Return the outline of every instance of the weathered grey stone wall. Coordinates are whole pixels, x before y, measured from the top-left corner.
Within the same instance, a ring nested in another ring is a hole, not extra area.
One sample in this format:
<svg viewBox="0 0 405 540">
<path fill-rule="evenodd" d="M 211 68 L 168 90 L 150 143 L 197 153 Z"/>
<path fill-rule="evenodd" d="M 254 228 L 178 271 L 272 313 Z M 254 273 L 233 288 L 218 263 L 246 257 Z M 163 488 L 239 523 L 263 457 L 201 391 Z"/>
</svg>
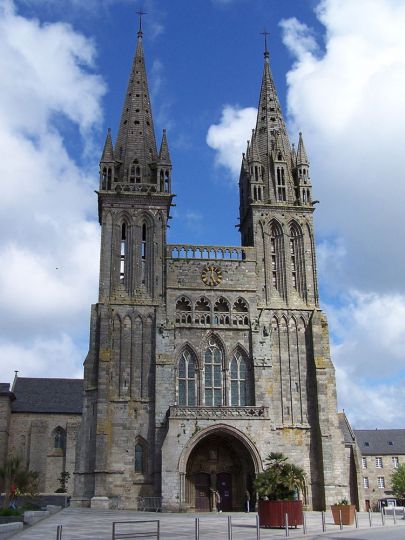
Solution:
<svg viewBox="0 0 405 540">
<path fill-rule="evenodd" d="M 53 492 L 60 487 L 58 480 L 61 473 L 65 471 L 70 473 L 70 478 L 67 486 L 69 495 L 73 492 L 73 476 L 74 470 L 76 438 L 81 415 L 69 414 L 70 415 L 43 413 L 12 413 L 12 417 L 8 448 L 8 455 L 18 455 L 29 469 L 39 472 L 39 492 Z M 54 432 L 59 426 L 66 432 L 66 449 L 54 448 Z"/>
</svg>

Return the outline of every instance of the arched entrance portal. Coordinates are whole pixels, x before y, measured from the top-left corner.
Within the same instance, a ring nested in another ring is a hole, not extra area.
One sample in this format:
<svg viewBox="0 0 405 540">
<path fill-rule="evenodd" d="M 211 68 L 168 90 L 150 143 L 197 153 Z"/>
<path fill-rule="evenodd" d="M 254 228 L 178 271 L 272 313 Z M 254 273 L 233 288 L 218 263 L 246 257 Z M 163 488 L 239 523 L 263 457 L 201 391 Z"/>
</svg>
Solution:
<svg viewBox="0 0 405 540">
<path fill-rule="evenodd" d="M 252 484 L 255 473 L 255 466 L 251 455 L 244 443 L 229 432 L 219 430 L 208 434 L 198 442 L 192 450 L 187 461 L 186 472 L 186 501 L 190 508 L 196 511 L 210 511 L 216 509 L 213 495 L 214 489 L 219 491 L 221 499 L 221 510 L 226 511 L 236 511 L 245 509 L 247 489 L 252 495 Z"/>
</svg>

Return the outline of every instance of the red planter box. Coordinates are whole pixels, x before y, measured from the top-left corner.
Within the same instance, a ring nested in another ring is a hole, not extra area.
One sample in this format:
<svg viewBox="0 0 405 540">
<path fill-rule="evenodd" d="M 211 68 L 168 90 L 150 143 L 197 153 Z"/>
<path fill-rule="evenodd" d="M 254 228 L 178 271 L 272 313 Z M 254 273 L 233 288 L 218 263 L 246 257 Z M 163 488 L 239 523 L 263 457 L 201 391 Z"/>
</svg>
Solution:
<svg viewBox="0 0 405 540">
<path fill-rule="evenodd" d="M 285 514 L 288 514 L 288 523 L 289 527 L 296 527 L 303 524 L 303 512 L 302 501 L 271 501 L 259 500 L 258 504 L 259 524 L 262 527 L 285 527 Z"/>
</svg>

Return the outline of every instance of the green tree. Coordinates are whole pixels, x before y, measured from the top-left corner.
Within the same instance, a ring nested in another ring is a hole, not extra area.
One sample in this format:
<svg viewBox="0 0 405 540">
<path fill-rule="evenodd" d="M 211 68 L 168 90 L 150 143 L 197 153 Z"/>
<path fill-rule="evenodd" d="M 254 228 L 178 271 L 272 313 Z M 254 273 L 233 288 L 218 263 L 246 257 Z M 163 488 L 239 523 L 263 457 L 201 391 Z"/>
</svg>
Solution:
<svg viewBox="0 0 405 540">
<path fill-rule="evenodd" d="M 401 464 L 393 473 L 391 479 L 392 485 L 392 489 L 395 496 L 400 498 L 405 496 L 405 464 Z"/>
<path fill-rule="evenodd" d="M 281 453 L 270 453 L 265 461 L 266 467 L 263 473 L 258 474 L 254 482 L 254 486 L 257 492 L 260 497 L 266 497 L 270 500 L 284 500 L 293 499 L 297 492 L 305 493 L 305 483 L 306 479 L 304 470 L 296 465 L 287 462 L 287 458 Z"/>
<path fill-rule="evenodd" d="M 7 459 L 4 465 L 0 470 L 0 490 L 6 494 L 3 500 L 3 508 L 8 508 L 17 495 L 25 495 L 36 496 L 38 489 L 38 474 L 34 471 L 30 471 L 23 466 L 19 457 L 14 456 Z"/>
</svg>

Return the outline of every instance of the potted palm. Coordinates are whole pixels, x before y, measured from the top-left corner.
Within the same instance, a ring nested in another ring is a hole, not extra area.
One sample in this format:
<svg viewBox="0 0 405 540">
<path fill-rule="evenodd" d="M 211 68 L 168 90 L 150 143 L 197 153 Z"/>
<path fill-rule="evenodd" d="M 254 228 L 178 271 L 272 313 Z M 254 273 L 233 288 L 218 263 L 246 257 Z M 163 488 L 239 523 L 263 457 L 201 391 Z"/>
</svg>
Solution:
<svg viewBox="0 0 405 540">
<path fill-rule="evenodd" d="M 331 506 L 332 513 L 334 521 L 336 525 L 351 525 L 354 523 L 355 515 L 355 505 L 350 504 L 346 498 L 343 498 L 342 500 L 335 504 Z"/>
<path fill-rule="evenodd" d="M 285 526 L 285 516 L 288 515 L 288 526 L 294 526 L 301 525 L 303 521 L 302 501 L 298 499 L 300 493 L 305 493 L 305 473 L 303 469 L 295 465 L 288 462 L 286 457 L 281 453 L 270 453 L 265 462 L 266 467 L 264 472 L 258 474 L 254 482 L 254 486 L 259 498 L 258 509 L 260 526 L 267 527 L 281 527 Z"/>
</svg>

